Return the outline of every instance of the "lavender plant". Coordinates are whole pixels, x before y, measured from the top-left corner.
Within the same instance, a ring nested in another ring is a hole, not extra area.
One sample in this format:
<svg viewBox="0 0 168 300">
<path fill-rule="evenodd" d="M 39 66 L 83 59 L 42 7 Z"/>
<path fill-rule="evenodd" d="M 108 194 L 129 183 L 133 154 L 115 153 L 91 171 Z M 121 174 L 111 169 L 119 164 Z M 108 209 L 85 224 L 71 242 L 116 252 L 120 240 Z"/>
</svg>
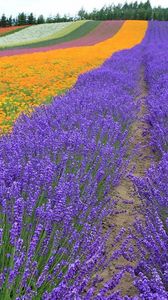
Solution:
<svg viewBox="0 0 168 300">
<path fill-rule="evenodd" d="M 138 93 L 139 70 L 141 63 L 139 46 L 133 49 L 120 52 L 105 62 L 103 66 L 95 70 L 80 76 L 75 86 L 66 95 L 57 97 L 53 101 L 51 105 L 38 108 L 31 116 L 22 115 L 16 123 L 11 134 L 0 139 L 0 267 L 0 299 L 25 299 L 93 299 L 95 280 L 93 274 L 105 264 L 104 249 L 106 238 L 102 236 L 102 220 L 110 212 L 112 213 L 114 204 L 110 198 L 110 190 L 113 186 L 118 184 L 128 162 L 127 152 L 129 143 L 128 138 L 130 126 L 134 122 L 139 106 L 133 101 Z M 116 286 L 123 273 L 117 275 L 109 282 L 95 299 L 105 299 L 107 290 L 112 290 Z M 119 293 L 114 292 L 110 299 L 119 299 Z"/>
<path fill-rule="evenodd" d="M 168 83 L 168 48 L 167 44 L 168 32 L 168 26 L 167 22 L 150 22 L 150 32 L 146 38 L 148 42 L 144 52 L 145 76 L 148 85 L 149 91 L 147 99 L 148 111 L 147 120 L 150 129 L 151 141 L 150 145 L 155 156 L 155 161 L 144 178 L 134 178 L 134 182 L 145 207 L 145 223 L 136 222 L 136 227 L 138 233 L 140 238 L 136 238 L 139 250 L 140 260 L 135 270 L 135 284 L 139 291 L 140 299 L 168 299 L 168 191 L 167 187 L 168 183 L 168 107 L 167 99 L 168 95 L 167 89 Z"/>
</svg>

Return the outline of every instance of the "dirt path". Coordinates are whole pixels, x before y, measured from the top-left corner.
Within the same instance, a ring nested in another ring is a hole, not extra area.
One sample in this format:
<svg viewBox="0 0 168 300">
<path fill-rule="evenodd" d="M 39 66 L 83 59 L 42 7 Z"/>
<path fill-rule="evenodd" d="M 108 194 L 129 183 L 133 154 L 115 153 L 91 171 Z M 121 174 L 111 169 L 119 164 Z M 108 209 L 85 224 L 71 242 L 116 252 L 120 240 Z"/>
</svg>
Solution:
<svg viewBox="0 0 168 300">
<path fill-rule="evenodd" d="M 142 217 L 141 210 L 141 202 L 138 196 L 135 192 L 133 185 L 130 179 L 126 176 L 121 182 L 119 186 L 115 188 L 112 194 L 112 198 L 119 200 L 116 207 L 117 213 L 116 215 L 113 214 L 107 218 L 104 222 L 103 226 L 105 231 L 109 228 L 111 224 L 114 224 L 115 226 L 108 240 L 106 251 L 107 256 L 110 258 L 114 250 L 118 249 L 121 241 L 113 247 L 111 247 L 117 234 L 123 226 L 126 230 L 123 236 L 127 236 L 129 233 L 129 228 L 133 230 L 133 223 L 136 217 Z M 141 108 L 139 113 L 137 117 L 137 121 L 132 126 L 130 134 L 130 149 L 134 149 L 139 143 L 140 145 L 133 159 L 129 165 L 128 170 L 126 170 L 126 175 L 128 174 L 130 169 L 134 167 L 133 174 L 139 177 L 144 175 L 146 169 L 150 166 L 151 158 L 151 154 L 149 146 L 148 126 L 144 119 L 147 110 L 145 102 L 145 98 L 148 92 L 146 84 L 144 80 L 144 69 L 142 66 L 141 71 L 140 86 L 141 94 L 134 100 L 141 101 Z M 132 296 L 136 295 L 136 290 L 132 283 L 132 279 L 130 274 L 126 273 L 117 289 L 121 289 L 123 297 L 125 295 Z M 115 261 L 112 261 L 108 267 L 100 275 L 104 278 L 103 282 L 110 280 L 116 271 L 117 266 L 120 265 L 124 266 L 128 265 L 128 261 L 122 257 Z M 128 203 L 124 202 L 128 199 Z M 136 263 L 134 262 L 132 265 Z"/>
</svg>

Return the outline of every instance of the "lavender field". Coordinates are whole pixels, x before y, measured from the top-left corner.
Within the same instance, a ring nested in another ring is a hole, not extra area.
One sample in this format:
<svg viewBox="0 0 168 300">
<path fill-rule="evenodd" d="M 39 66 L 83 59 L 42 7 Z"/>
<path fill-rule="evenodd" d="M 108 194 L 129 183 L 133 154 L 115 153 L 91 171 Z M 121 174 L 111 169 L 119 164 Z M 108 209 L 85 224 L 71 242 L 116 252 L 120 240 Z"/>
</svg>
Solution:
<svg viewBox="0 0 168 300">
<path fill-rule="evenodd" d="M 5 300 L 13 299 L 20 300 L 139 300 L 168 300 L 168 90 L 168 22 L 150 21 L 143 40 L 132 48 L 116 52 L 99 67 L 80 75 L 75 85 L 64 94 L 53 98 L 51 103 L 37 107 L 30 115 L 23 114 L 16 120 L 11 132 L 0 137 L 0 299 Z"/>
</svg>

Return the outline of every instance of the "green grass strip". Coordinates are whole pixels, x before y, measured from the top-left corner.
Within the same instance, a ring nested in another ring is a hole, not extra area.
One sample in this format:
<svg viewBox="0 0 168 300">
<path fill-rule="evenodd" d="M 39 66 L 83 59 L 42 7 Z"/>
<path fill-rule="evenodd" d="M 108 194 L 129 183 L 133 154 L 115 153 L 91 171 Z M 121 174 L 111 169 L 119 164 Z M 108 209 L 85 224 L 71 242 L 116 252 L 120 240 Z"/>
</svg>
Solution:
<svg viewBox="0 0 168 300">
<path fill-rule="evenodd" d="M 80 27 L 81 26 L 87 22 L 89 21 L 78 21 L 71 23 L 69 26 L 62 29 L 58 32 L 57 32 L 54 34 L 50 35 L 43 39 L 39 40 L 40 39 L 36 40 L 33 40 L 33 44 L 34 43 L 42 41 L 54 39 L 61 38 L 69 34 Z M 30 42 L 29 43 L 30 45 Z"/>
<path fill-rule="evenodd" d="M 64 36 L 56 38 L 53 38 L 48 40 L 44 40 L 36 43 L 32 43 L 20 46 L 8 47 L 0 47 L 0 50 L 9 49 L 28 48 L 26 47 L 32 48 L 48 46 L 50 46 L 66 42 L 70 41 L 83 37 L 95 28 L 102 22 L 100 21 L 87 21 L 83 23 L 82 24 L 82 25 L 78 27 L 74 30 L 70 32 Z"/>
</svg>

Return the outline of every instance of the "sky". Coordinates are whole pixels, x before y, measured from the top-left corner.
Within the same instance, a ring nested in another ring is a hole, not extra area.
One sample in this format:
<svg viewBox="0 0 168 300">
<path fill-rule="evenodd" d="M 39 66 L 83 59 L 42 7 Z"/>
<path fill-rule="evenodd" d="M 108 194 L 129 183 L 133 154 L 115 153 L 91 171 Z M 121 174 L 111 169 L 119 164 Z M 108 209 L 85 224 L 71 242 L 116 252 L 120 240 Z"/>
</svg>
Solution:
<svg viewBox="0 0 168 300">
<path fill-rule="evenodd" d="M 53 16 L 60 12 L 61 15 L 68 14 L 72 16 L 75 16 L 82 6 L 85 10 L 90 11 L 94 8 L 95 8 L 99 9 L 105 5 L 112 4 L 112 3 L 116 4 L 120 3 L 123 4 L 127 1 L 119 0 L 110 0 L 112 1 L 106 0 L 0 0 L 0 14 L 1 16 L 4 12 L 6 16 L 12 15 L 13 17 L 15 16 L 20 12 L 24 12 L 28 14 L 28 13 L 33 12 L 38 17 L 41 13 L 42 14 L 46 17 L 50 15 Z M 152 6 L 156 6 L 160 5 L 163 7 L 168 7 L 168 0 L 152 0 L 150 1 Z M 127 0 L 128 4 L 130 2 L 134 2 L 134 0 Z M 141 0 L 142 2 L 146 2 L 145 0 Z"/>
</svg>

